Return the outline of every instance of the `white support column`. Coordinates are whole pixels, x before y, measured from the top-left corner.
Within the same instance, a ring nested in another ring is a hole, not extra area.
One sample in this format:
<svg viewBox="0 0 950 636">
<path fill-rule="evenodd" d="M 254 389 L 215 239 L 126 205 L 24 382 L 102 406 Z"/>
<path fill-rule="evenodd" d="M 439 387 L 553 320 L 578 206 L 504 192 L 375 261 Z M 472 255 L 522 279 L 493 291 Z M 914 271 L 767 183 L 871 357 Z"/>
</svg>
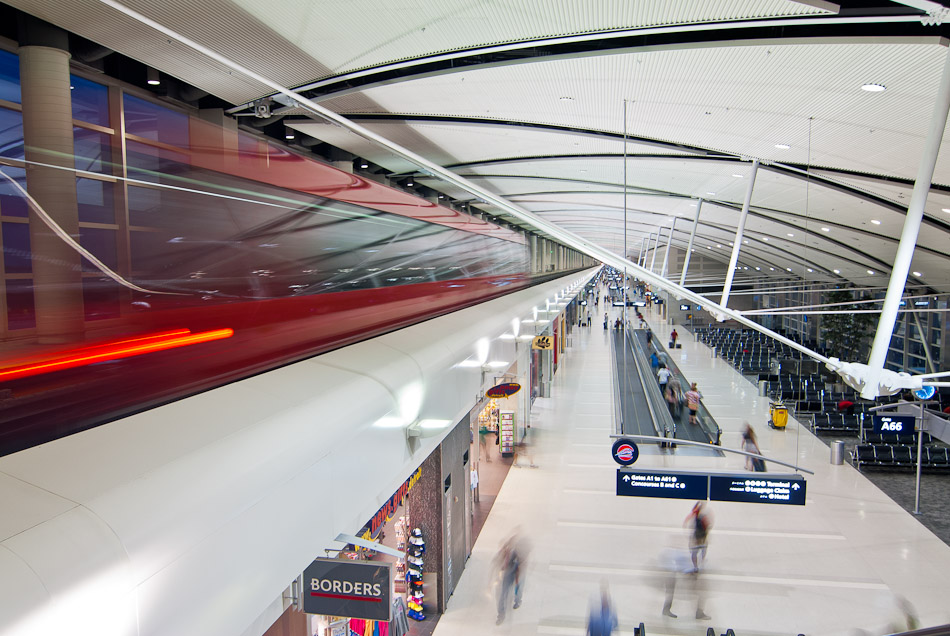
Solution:
<svg viewBox="0 0 950 636">
<path fill-rule="evenodd" d="M 656 234 L 652 256 L 651 261 L 650 272 L 655 274 L 655 265 L 656 255 L 658 248 L 662 228 L 658 227 Z"/>
<path fill-rule="evenodd" d="M 661 276 L 666 277 L 668 269 L 668 262 L 673 233 L 675 232 L 676 216 L 671 223 L 670 231 L 664 257 Z"/>
<path fill-rule="evenodd" d="M 683 268 L 679 284 L 684 287 L 688 266 L 696 235 L 701 211 L 704 200 L 700 198 L 697 205 L 697 209 L 685 256 Z"/>
<path fill-rule="evenodd" d="M 948 53 L 935 102 L 932 116 L 914 187 L 905 218 L 902 232 L 868 362 L 868 374 L 861 396 L 867 399 L 877 398 L 880 374 L 883 369 L 901 299 L 915 249 L 925 206 L 950 108 L 950 53 Z"/>
<path fill-rule="evenodd" d="M 744 227 L 750 206 L 753 193 L 755 179 L 759 165 L 759 160 L 755 159 L 752 165 L 747 192 L 738 222 L 732 252 L 720 303 L 721 307 L 727 307 L 728 300 L 741 246 Z"/>
</svg>

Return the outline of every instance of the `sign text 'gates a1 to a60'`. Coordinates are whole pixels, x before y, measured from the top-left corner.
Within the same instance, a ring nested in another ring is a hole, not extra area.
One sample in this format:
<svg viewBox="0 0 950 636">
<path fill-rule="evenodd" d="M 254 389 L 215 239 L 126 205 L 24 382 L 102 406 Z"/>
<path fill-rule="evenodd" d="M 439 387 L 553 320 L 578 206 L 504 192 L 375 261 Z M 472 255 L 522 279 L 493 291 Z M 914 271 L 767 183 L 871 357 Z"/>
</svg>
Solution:
<svg viewBox="0 0 950 636">
<path fill-rule="evenodd" d="M 635 470 L 621 467 L 617 472 L 617 496 L 623 496 L 720 501 L 729 502 L 781 504 L 788 505 L 805 505 L 806 480 L 799 474 L 730 473 L 726 472 L 686 471 L 674 472 L 652 469 Z"/>
</svg>

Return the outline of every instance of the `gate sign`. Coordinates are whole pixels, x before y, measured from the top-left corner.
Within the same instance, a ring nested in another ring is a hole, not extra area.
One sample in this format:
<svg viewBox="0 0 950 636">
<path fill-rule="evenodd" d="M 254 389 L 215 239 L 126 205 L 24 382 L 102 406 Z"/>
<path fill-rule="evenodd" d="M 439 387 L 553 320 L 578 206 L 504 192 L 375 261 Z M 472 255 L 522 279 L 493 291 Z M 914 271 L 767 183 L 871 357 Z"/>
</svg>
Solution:
<svg viewBox="0 0 950 636">
<path fill-rule="evenodd" d="M 873 415 L 872 420 L 873 432 L 877 434 L 888 435 L 910 435 L 915 431 L 916 416 L 888 415 Z"/>
<path fill-rule="evenodd" d="M 673 473 L 662 471 L 634 471 L 618 469 L 617 474 L 617 496 L 625 496 L 703 500 L 707 499 L 709 478 L 707 474 Z"/>
<path fill-rule="evenodd" d="M 492 398 L 507 398 L 519 392 L 521 388 L 521 385 L 516 383 L 504 383 L 495 386 L 486 391 L 486 396 Z"/>
<path fill-rule="evenodd" d="M 766 477 L 759 474 L 755 476 L 722 476 L 710 475 L 709 499 L 715 501 L 800 505 L 805 505 L 806 483 L 804 479 L 797 475 L 790 475 Z"/>
<path fill-rule="evenodd" d="M 637 461 L 639 454 L 639 450 L 636 444 L 633 440 L 625 438 L 620 438 L 615 441 L 612 447 L 612 456 L 617 463 L 623 466 L 629 466 Z"/>
<path fill-rule="evenodd" d="M 533 339 L 532 345 L 532 349 L 541 350 L 553 350 L 554 344 L 553 338 L 550 336 L 538 336 Z"/>
<path fill-rule="evenodd" d="M 356 562 L 347 560 L 318 558 L 303 571 L 302 609 L 305 613 L 373 620 L 387 621 L 391 619 L 391 594 L 392 568 L 390 563 L 366 562 Z"/>
</svg>

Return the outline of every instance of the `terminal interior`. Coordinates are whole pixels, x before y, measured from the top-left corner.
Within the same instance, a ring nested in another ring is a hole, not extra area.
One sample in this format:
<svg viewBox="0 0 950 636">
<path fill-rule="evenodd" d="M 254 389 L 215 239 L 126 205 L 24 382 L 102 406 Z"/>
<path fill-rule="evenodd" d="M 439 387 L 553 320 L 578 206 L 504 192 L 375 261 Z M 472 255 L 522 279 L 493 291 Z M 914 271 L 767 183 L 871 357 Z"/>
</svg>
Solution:
<svg viewBox="0 0 950 636">
<path fill-rule="evenodd" d="M 0 13 L 0 633 L 4 636 L 459 636 L 472 634 L 627 635 L 861 635 L 950 633 L 950 287 L 950 25 L 950 2 L 927 0 L 532 0 L 329 1 L 2 0 Z"/>
</svg>

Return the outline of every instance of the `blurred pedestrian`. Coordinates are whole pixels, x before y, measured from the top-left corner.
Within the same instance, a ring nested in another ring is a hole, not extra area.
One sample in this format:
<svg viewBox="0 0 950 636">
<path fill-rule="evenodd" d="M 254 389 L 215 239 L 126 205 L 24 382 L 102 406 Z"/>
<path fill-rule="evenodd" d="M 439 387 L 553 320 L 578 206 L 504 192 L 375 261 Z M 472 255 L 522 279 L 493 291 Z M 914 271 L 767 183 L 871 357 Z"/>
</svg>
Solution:
<svg viewBox="0 0 950 636">
<path fill-rule="evenodd" d="M 679 414 L 679 398 L 675 383 L 669 381 L 666 386 L 666 390 L 664 396 L 668 404 L 668 407 L 671 415 L 675 420 Z"/>
<path fill-rule="evenodd" d="M 599 603 L 592 604 L 587 626 L 587 636 L 611 636 L 618 624 L 617 616 L 613 609 L 606 580 L 601 583 L 601 593 Z"/>
<path fill-rule="evenodd" d="M 650 362 L 651 368 L 655 373 L 659 366 L 659 358 L 654 350 L 650 355 Z"/>
<path fill-rule="evenodd" d="M 698 501 L 694 506 L 684 522 L 684 526 L 688 528 L 690 532 L 689 543 L 690 555 L 693 566 L 693 570 L 698 572 L 705 559 L 708 545 L 708 535 L 712 525 L 712 521 L 703 501 Z"/>
<path fill-rule="evenodd" d="M 753 453 L 757 455 L 761 455 L 761 451 L 757 443 L 756 434 L 748 421 L 744 422 L 745 428 L 742 437 L 742 450 L 748 453 Z M 761 472 L 766 472 L 765 462 L 761 458 L 746 456 L 745 468 L 750 471 Z"/>
<path fill-rule="evenodd" d="M 501 579 L 498 594 L 498 615 L 496 624 L 501 624 L 504 620 L 509 601 L 509 597 L 513 590 L 514 594 L 513 609 L 517 609 L 521 606 L 524 588 L 524 578 L 526 561 L 528 549 L 524 540 L 520 535 L 520 531 L 516 530 L 504 543 L 496 558 L 496 564 L 499 569 Z"/>
<path fill-rule="evenodd" d="M 687 407 L 689 410 L 689 422 L 694 425 L 698 423 L 697 414 L 699 406 L 702 396 L 697 387 L 697 383 L 691 383 L 690 391 L 686 392 Z"/>
<path fill-rule="evenodd" d="M 665 394 L 666 388 L 672 376 L 672 372 L 669 370 L 665 364 L 660 364 L 659 368 L 656 373 L 659 384 L 661 390 L 661 394 Z"/>
<path fill-rule="evenodd" d="M 678 337 L 678 334 L 674 327 L 670 335 L 670 339 L 672 346 L 672 348 L 675 348 L 676 341 Z"/>
<path fill-rule="evenodd" d="M 652 343 L 652 339 L 653 335 L 651 330 L 647 327 L 646 335 L 646 339 L 648 348 L 650 347 Z"/>
<path fill-rule="evenodd" d="M 710 618 L 704 611 L 704 590 L 700 572 L 694 568 L 688 552 L 681 549 L 668 548 L 660 554 L 660 566 L 666 572 L 664 580 L 664 602 L 662 614 L 670 618 L 678 618 L 677 614 L 673 613 L 672 606 L 678 581 L 681 577 L 689 584 L 696 597 L 696 607 L 695 618 L 701 620 Z"/>
</svg>

